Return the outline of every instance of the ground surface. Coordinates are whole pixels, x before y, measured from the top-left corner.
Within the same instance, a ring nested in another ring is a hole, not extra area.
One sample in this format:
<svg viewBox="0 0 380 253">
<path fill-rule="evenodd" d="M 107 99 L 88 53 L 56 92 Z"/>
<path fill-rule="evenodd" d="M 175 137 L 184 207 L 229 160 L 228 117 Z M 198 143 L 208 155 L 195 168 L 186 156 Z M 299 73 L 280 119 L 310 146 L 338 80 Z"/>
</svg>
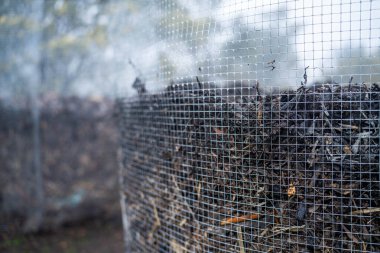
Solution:
<svg viewBox="0 0 380 253">
<path fill-rule="evenodd" d="M 17 235 L 11 236 L 3 234 L 0 239 L 0 252 L 9 253 L 94 253 L 119 253 L 123 252 L 123 237 L 121 217 L 115 215 L 114 217 L 105 219 L 92 219 L 71 225 L 67 225 L 54 231 L 48 231 L 36 234 L 26 235 Z"/>
</svg>

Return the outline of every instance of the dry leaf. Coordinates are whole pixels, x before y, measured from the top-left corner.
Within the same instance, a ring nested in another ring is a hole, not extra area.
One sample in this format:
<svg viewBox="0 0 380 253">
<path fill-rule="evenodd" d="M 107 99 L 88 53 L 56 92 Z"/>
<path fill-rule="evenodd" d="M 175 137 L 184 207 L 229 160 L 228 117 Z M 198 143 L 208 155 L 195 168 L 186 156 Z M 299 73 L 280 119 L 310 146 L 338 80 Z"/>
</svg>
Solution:
<svg viewBox="0 0 380 253">
<path fill-rule="evenodd" d="M 215 127 L 213 128 L 216 134 L 224 134 L 224 131 L 218 128 Z"/>
<path fill-rule="evenodd" d="M 290 197 L 291 197 L 295 195 L 296 193 L 296 187 L 292 184 L 290 184 L 290 185 L 287 192 L 289 198 Z"/>
<path fill-rule="evenodd" d="M 188 221 L 184 218 L 185 219 L 181 220 L 181 222 L 179 224 L 180 228 L 181 227 Z"/>
<path fill-rule="evenodd" d="M 343 150 L 345 154 L 352 154 L 351 148 L 347 145 L 345 145 L 343 149 Z"/>
<path fill-rule="evenodd" d="M 221 221 L 220 225 L 225 225 L 235 223 L 243 222 L 247 220 L 254 220 L 259 218 L 259 214 L 250 214 L 248 215 L 239 216 L 237 217 L 227 218 Z"/>
</svg>

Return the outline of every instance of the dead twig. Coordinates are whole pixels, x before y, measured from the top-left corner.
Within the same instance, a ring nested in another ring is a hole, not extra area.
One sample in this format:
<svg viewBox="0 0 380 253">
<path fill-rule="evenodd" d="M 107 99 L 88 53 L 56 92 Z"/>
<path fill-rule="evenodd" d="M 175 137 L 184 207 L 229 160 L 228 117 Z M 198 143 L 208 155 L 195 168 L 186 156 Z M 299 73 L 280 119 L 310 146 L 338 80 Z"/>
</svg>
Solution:
<svg viewBox="0 0 380 253">
<path fill-rule="evenodd" d="M 347 235 L 353 242 L 358 243 L 359 243 L 359 241 L 347 228 L 343 223 L 342 226 L 342 227 Z"/>
<path fill-rule="evenodd" d="M 244 242 L 243 236 L 242 233 L 241 228 L 239 225 L 237 228 L 238 244 L 239 242 L 240 253 L 245 253 Z"/>
<path fill-rule="evenodd" d="M 267 237 L 274 236 L 282 233 L 287 231 L 292 232 L 298 232 L 299 229 L 301 229 L 305 228 L 305 225 L 303 225 L 301 226 L 282 227 L 274 227 L 273 229 L 273 233 L 272 235 L 268 235 Z"/>
<path fill-rule="evenodd" d="M 380 212 L 380 208 L 369 208 L 365 209 L 362 209 L 351 212 L 352 215 L 361 214 L 368 214 Z"/>
<path fill-rule="evenodd" d="M 258 125 L 261 126 L 262 126 L 263 112 L 263 105 L 262 101 L 259 101 L 257 112 Z"/>
<path fill-rule="evenodd" d="M 153 236 L 155 232 L 161 225 L 160 219 L 158 213 L 155 202 L 153 201 L 155 200 L 151 200 L 152 205 L 153 207 L 153 211 L 155 220 L 152 227 L 151 231 L 150 231 L 148 240 L 151 241 L 153 240 Z"/>
</svg>

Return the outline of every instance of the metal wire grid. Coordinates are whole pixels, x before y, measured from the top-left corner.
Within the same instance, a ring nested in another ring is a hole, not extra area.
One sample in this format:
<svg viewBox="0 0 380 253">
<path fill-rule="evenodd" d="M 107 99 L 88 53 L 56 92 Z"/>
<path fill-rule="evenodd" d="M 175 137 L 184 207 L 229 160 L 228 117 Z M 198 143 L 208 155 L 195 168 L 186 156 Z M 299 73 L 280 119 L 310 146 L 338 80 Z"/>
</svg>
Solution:
<svg viewBox="0 0 380 253">
<path fill-rule="evenodd" d="M 171 62 L 168 57 L 159 65 L 158 82 L 171 85 L 164 91 L 150 95 L 142 95 L 132 100 L 120 99 L 123 154 L 123 193 L 126 199 L 126 213 L 130 223 L 127 249 L 134 252 L 380 252 L 379 209 L 379 88 L 374 82 L 379 81 L 378 44 L 375 39 L 380 30 L 378 14 L 380 7 L 372 1 L 332 1 L 328 2 L 286 1 L 274 4 L 253 2 L 236 1 L 206 22 L 182 22 L 183 13 L 175 2 L 162 1 L 158 10 L 165 17 L 158 29 L 160 42 L 164 42 L 167 49 L 185 54 L 183 42 L 194 57 L 196 71 L 174 72 L 172 64 L 182 66 L 184 59 L 178 58 Z M 216 39 L 215 34 L 221 31 L 221 38 L 232 36 L 232 41 L 226 42 L 207 59 L 206 44 L 198 45 L 199 41 Z M 152 81 L 156 75 L 153 70 L 146 70 L 147 81 Z M 238 14 L 249 24 L 255 24 L 255 29 L 248 28 L 239 21 Z M 310 85 L 312 81 L 317 82 L 319 77 L 330 77 L 321 84 Z M 281 3 L 285 3 L 285 15 L 277 12 Z M 323 31 L 318 31 L 311 23 L 322 23 Z M 326 11 L 326 6 L 330 7 L 326 17 L 321 11 Z M 347 32 L 352 35 L 350 39 L 344 38 Z M 227 83 L 227 88 L 219 87 L 221 83 Z"/>
<path fill-rule="evenodd" d="M 307 89 L 269 97 L 254 95 L 255 89 L 248 89 L 252 95 L 227 95 L 222 88 L 206 89 L 195 88 L 193 84 L 184 84 L 157 95 L 146 95 L 132 102 L 121 103 L 121 107 L 126 107 L 122 123 L 125 185 L 123 189 L 127 200 L 127 215 L 130 221 L 131 252 L 265 252 L 278 250 L 282 252 L 365 252 L 375 252 L 379 250 L 379 220 L 377 216 L 379 196 L 379 88 L 375 85 L 371 88 L 361 85 L 355 85 L 350 88 L 327 86 L 315 91 Z"/>
<path fill-rule="evenodd" d="M 304 69 L 308 67 L 308 83 L 325 81 L 339 83 L 348 83 L 352 76 L 355 82 L 380 82 L 379 47 L 380 25 L 380 4 L 376 1 L 337 0 L 325 1 L 227 1 L 205 1 L 187 4 L 181 1 L 164 0 L 152 5 L 150 13 L 142 16 L 141 22 L 146 19 L 155 19 L 155 35 L 150 38 L 151 42 L 146 52 L 137 52 L 133 58 L 142 70 L 149 87 L 165 87 L 172 81 L 178 83 L 192 81 L 196 74 L 201 81 L 212 81 L 220 85 L 228 83 L 232 86 L 241 82 L 246 84 L 259 81 L 263 89 L 269 91 L 275 88 L 297 88 L 303 79 Z M 152 48 L 156 48 L 159 56 L 155 68 L 146 63 L 154 57 Z"/>
</svg>

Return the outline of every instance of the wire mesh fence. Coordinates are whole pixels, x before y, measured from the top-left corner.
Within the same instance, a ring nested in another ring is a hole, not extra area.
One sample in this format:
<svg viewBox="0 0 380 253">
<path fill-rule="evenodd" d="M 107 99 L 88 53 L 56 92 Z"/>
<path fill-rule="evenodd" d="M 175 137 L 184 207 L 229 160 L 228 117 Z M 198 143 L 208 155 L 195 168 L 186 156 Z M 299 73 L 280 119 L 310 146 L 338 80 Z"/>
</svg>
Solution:
<svg viewBox="0 0 380 253">
<path fill-rule="evenodd" d="M 117 104 L 122 142 L 122 164 L 121 168 L 122 199 L 127 248 L 132 252 L 380 252 L 380 188 L 380 136 L 379 39 L 380 28 L 379 24 L 380 4 L 375 1 L 343 1 L 228 1 L 187 4 L 180 1 L 162 1 L 143 16 L 158 17 L 153 45 L 157 48 L 164 44 L 156 69 L 142 62 L 149 59 L 150 50 L 135 60 L 134 68 L 141 66 L 140 76 L 132 86 L 139 92 L 135 97 L 119 98 Z M 167 87 L 160 91 L 148 92 L 154 83 Z"/>
</svg>

